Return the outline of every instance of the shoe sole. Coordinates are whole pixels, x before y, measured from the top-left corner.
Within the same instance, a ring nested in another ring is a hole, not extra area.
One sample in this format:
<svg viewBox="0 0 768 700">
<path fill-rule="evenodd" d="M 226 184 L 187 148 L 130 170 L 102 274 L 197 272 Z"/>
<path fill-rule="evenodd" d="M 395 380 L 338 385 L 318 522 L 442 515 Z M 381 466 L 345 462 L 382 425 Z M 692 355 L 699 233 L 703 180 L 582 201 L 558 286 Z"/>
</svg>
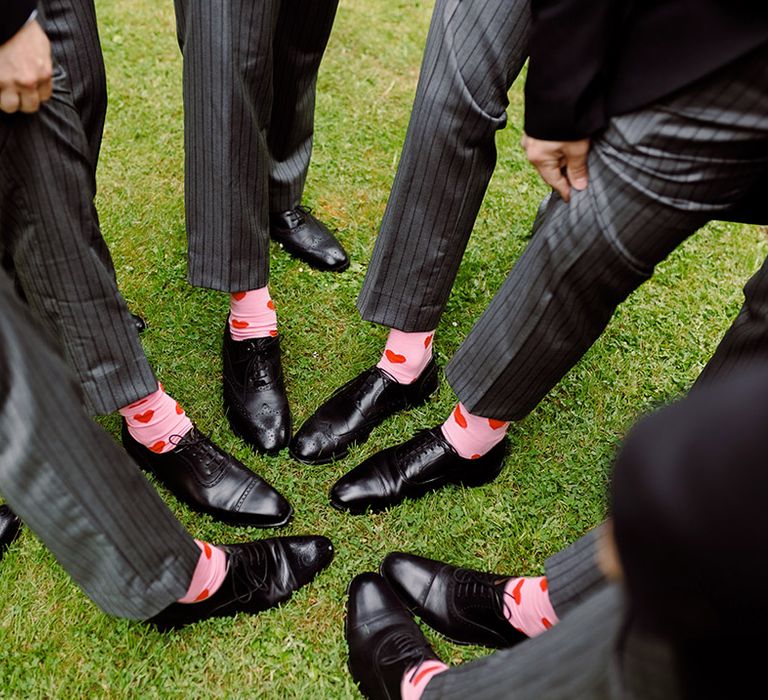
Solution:
<svg viewBox="0 0 768 700">
<path fill-rule="evenodd" d="M 369 506 L 363 510 L 355 509 L 351 509 L 338 504 L 330 497 L 330 491 L 328 499 L 332 507 L 339 511 L 352 515 L 360 515 L 381 513 L 406 501 L 414 501 L 437 491 L 447 486 L 461 486 L 471 488 L 479 487 L 487 484 L 495 480 L 499 475 L 503 469 L 506 452 L 504 452 L 499 464 L 488 471 L 483 473 L 481 477 L 452 479 L 445 482 L 430 489 L 420 496 L 414 497 L 406 497 L 396 502 L 387 505 L 381 508 L 377 508 Z"/>
<path fill-rule="evenodd" d="M 371 426 L 370 430 L 363 434 L 357 439 L 347 444 L 346 449 L 329 457 L 315 459 L 308 458 L 297 456 L 289 446 L 289 454 L 292 458 L 301 463 L 314 466 L 326 465 L 343 459 L 349 455 L 350 448 L 365 443 L 368 439 L 373 431 L 387 420 L 402 411 L 408 410 L 422 406 L 436 393 L 439 388 L 439 381 L 434 389 L 425 396 L 414 402 L 409 402 L 401 408 L 391 413 L 380 421 Z"/>
<path fill-rule="evenodd" d="M 289 505 L 289 510 L 287 515 L 283 520 L 268 524 L 255 522 L 247 518 L 237 517 L 226 511 L 218 511 L 204 508 L 200 505 L 178 495 L 158 476 L 152 467 L 141 454 L 137 454 L 132 448 L 123 444 L 125 450 L 141 470 L 152 475 L 179 501 L 195 512 L 207 515 L 218 521 L 231 525 L 252 527 L 262 529 L 268 529 L 284 527 L 291 521 L 294 515 L 293 507 Z"/>
</svg>

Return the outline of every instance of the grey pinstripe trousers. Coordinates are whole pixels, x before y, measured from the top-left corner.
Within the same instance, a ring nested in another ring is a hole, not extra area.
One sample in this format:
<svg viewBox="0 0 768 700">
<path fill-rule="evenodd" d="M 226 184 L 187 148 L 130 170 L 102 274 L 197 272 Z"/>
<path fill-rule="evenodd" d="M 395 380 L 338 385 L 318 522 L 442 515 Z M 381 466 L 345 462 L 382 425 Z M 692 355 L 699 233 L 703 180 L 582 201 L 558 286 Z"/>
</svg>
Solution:
<svg viewBox="0 0 768 700">
<path fill-rule="evenodd" d="M 233 292 L 266 286 L 269 275 L 269 211 L 283 211 L 300 204 L 312 150 L 316 81 L 320 62 L 333 25 L 338 0 L 264 0 L 256 3 L 243 0 L 176 0 L 177 29 L 184 60 L 185 153 L 185 205 L 189 248 L 188 279 L 192 285 Z"/>
<path fill-rule="evenodd" d="M 127 455 L 80 408 L 75 379 L 42 334 L 29 324 L 27 309 L 16 299 L 8 277 L 0 270 L 0 489 L 9 503 L 50 550 L 75 581 L 98 606 L 110 614 L 139 619 L 151 617 L 185 593 L 199 557 L 198 548 Z M 8 151 L 10 132 L 3 124 L 0 128 L 0 154 Z M 16 123 L 35 119 L 24 115 Z M 12 139 L 17 142 L 20 135 L 14 130 Z"/>
<path fill-rule="evenodd" d="M 0 123 L 2 133 L 14 129 L 13 149 L 7 147 L 0 156 L 0 253 L 5 269 L 13 273 L 18 290 L 38 316 L 40 322 L 53 332 L 84 388 L 89 410 L 106 415 L 149 394 L 158 385 L 141 347 L 134 324 L 116 285 L 114 267 L 100 231 L 93 199 L 95 192 L 95 170 L 106 104 L 103 67 L 92 0 L 45 0 L 42 6 L 45 29 L 50 32 L 55 59 L 63 61 L 75 84 L 73 90 L 66 73 L 57 67 L 54 98 L 33 119 L 7 118 Z"/>
<path fill-rule="evenodd" d="M 708 220 L 719 218 L 768 173 L 768 63 L 764 50 L 657 105 L 612 120 L 606 132 L 593 143 L 590 159 L 590 186 L 567 205 L 553 195 L 542 206 L 532 240 L 502 286 L 446 369 L 448 380 L 462 402 L 475 414 L 506 420 L 521 420 L 580 358 L 604 329 L 617 305 L 652 274 L 655 265 Z M 506 92 L 524 59 L 528 24 L 527 3 L 486 0 L 472 3 L 437 0 L 403 156 L 358 305 L 364 319 L 408 331 L 427 330 L 437 326 L 494 165 L 494 133 L 503 126 Z M 721 373 L 768 351 L 768 269 L 763 268 L 745 289 L 745 307 L 704 374 Z"/>
</svg>

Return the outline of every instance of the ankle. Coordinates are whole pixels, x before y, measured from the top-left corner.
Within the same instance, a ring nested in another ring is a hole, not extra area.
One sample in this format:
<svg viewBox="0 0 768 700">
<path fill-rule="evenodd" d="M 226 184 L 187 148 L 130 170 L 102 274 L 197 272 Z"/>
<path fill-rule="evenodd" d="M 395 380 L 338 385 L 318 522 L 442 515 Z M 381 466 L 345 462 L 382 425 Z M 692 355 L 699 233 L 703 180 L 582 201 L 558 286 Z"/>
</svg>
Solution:
<svg viewBox="0 0 768 700">
<path fill-rule="evenodd" d="M 192 429 L 193 425 L 183 409 L 178 402 L 165 392 L 161 383 L 156 391 L 118 411 L 126 421 L 128 432 L 134 440 L 156 453 L 165 453 L 175 448 L 174 437 L 177 441 Z"/>
<path fill-rule="evenodd" d="M 456 451 L 460 456 L 466 459 L 476 459 L 483 456 L 504 439 L 509 426 L 509 422 L 473 415 L 462 404 L 458 403 L 450 416 L 441 427 L 442 433 L 446 440 Z"/>
<path fill-rule="evenodd" d="M 512 626 L 528 636 L 533 637 L 537 636 L 556 624 L 559 620 L 549 598 L 547 577 L 521 577 L 511 579 L 505 584 L 504 593 L 505 604 L 504 609 L 505 616 Z"/>
<path fill-rule="evenodd" d="M 395 329 L 391 329 L 381 358 L 377 364 L 378 367 L 384 370 L 400 383 L 405 384 L 411 384 L 420 376 L 432 358 L 432 347 L 434 331 L 406 333 Z"/>
<path fill-rule="evenodd" d="M 421 697 L 427 685 L 435 675 L 443 672 L 449 668 L 446 664 L 436 659 L 430 659 L 414 667 L 409 668 L 404 674 L 402 678 L 400 687 L 402 700 L 419 700 Z"/>
<path fill-rule="evenodd" d="M 263 337 L 273 337 L 278 334 L 277 325 L 276 307 L 271 297 L 267 286 L 258 289 L 232 293 L 230 297 L 230 314 L 228 320 L 230 334 L 233 340 L 237 341 Z"/>
<path fill-rule="evenodd" d="M 200 556 L 187 591 L 177 602 L 185 604 L 189 604 L 201 602 L 211 597 L 221 586 L 226 576 L 228 564 L 228 557 L 225 551 L 206 542 L 195 540 L 201 551 Z"/>
</svg>

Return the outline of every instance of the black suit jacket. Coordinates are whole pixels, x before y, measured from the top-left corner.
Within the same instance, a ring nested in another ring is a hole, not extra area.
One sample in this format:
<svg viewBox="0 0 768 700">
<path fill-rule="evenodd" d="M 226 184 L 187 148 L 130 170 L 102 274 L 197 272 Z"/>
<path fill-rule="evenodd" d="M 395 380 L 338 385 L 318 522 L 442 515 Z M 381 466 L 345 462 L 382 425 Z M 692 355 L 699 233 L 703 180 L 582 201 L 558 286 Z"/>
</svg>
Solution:
<svg viewBox="0 0 768 700">
<path fill-rule="evenodd" d="M 36 8 L 37 0 L 0 0 L 2 7 L 0 11 L 0 44 L 4 43 L 16 34 L 19 29 L 24 25 Z"/>
<path fill-rule="evenodd" d="M 573 140 L 594 134 L 604 128 L 610 117 L 639 109 L 699 80 L 768 42 L 768 0 L 531 0 L 533 19 L 528 77 L 526 83 L 526 133 L 537 138 L 552 140 Z"/>
</svg>

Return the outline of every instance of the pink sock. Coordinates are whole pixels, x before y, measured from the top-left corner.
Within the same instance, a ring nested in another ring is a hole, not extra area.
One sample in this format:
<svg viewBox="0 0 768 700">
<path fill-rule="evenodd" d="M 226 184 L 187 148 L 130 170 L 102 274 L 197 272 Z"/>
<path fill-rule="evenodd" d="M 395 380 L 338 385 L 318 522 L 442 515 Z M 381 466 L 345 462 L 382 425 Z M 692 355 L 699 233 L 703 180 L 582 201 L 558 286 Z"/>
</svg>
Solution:
<svg viewBox="0 0 768 700">
<path fill-rule="evenodd" d="M 509 422 L 473 415 L 459 402 L 451 415 L 441 427 L 444 437 L 460 456 L 466 459 L 475 459 L 484 455 L 503 439 L 509 426 Z"/>
<path fill-rule="evenodd" d="M 220 587 L 227 573 L 227 555 L 223 550 L 202 541 L 194 540 L 202 551 L 195 569 L 188 589 L 185 595 L 177 601 L 181 603 L 194 603 L 202 601 L 214 594 Z"/>
<path fill-rule="evenodd" d="M 419 700 L 429 681 L 436 675 L 450 668 L 440 661 L 434 659 L 430 659 L 406 671 L 401 681 L 401 696 L 402 700 Z"/>
<path fill-rule="evenodd" d="M 137 441 L 155 453 L 164 453 L 174 449 L 179 439 L 185 435 L 193 426 L 191 421 L 178 403 L 164 391 L 161 383 L 157 391 L 126 407 L 119 409 L 119 413 L 126 419 L 129 434 Z"/>
<path fill-rule="evenodd" d="M 395 329 L 391 329 L 386 342 L 385 349 L 377 366 L 387 372 L 398 382 L 404 384 L 409 384 L 415 381 L 423 371 L 432 357 L 432 342 L 435 331 L 406 333 Z"/>
<path fill-rule="evenodd" d="M 237 292 L 230 295 L 230 305 L 229 328 L 232 340 L 246 340 L 252 338 L 260 338 L 278 335 L 275 305 L 271 297 L 267 286 L 254 290 Z"/>
<path fill-rule="evenodd" d="M 555 625 L 559 620 L 550 602 L 546 577 L 511 578 L 505 585 L 504 592 L 505 601 L 504 614 L 508 621 L 518 630 L 530 637 L 535 637 Z"/>
</svg>

